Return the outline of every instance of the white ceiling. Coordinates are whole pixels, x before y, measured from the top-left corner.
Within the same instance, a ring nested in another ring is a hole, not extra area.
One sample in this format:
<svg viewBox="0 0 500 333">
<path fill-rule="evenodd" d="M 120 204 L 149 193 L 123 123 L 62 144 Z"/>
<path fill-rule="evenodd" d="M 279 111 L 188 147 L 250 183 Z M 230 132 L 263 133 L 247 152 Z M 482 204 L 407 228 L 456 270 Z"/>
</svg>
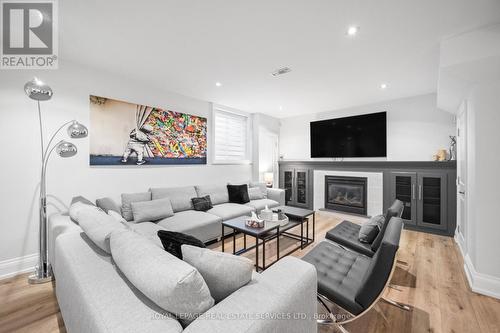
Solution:
<svg viewBox="0 0 500 333">
<path fill-rule="evenodd" d="M 60 19 L 60 54 L 62 58 L 124 76 L 132 80 L 146 81 L 154 86 L 186 95 L 251 112 L 261 112 L 280 117 L 329 110 L 436 91 L 439 60 L 439 43 L 442 38 L 500 20 L 500 0 L 326 0 L 322 1 L 310 0 L 295 1 L 289 0 L 176 0 L 141 1 L 107 0 L 65 0 L 59 1 Z M 270 72 L 282 66 L 291 66 L 292 72 L 279 77 L 271 77 Z M 345 32 L 350 24 L 360 25 L 360 33 L 354 38 L 346 37 Z M 389 87 L 382 92 L 379 87 L 385 81 Z M 214 86 L 217 81 L 222 83 L 221 87 Z"/>
<path fill-rule="evenodd" d="M 483 84 L 500 79 L 500 24 L 488 26 L 444 40 L 441 44 L 440 53 L 440 63 L 437 96 L 437 107 L 452 113 L 457 113 L 460 109 L 459 107 L 463 100 L 469 95 L 472 88 L 478 84 Z"/>
</svg>

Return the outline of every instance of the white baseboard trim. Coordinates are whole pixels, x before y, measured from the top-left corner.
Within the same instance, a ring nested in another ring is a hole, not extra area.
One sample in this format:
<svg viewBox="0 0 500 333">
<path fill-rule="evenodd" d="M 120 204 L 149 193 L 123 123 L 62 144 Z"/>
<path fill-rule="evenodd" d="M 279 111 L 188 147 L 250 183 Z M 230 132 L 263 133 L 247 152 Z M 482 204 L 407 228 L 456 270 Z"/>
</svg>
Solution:
<svg viewBox="0 0 500 333">
<path fill-rule="evenodd" d="M 465 258 L 466 252 L 465 240 L 461 234 L 457 232 L 455 232 L 455 234 L 454 239 L 457 244 L 459 249 L 461 253 L 463 258 Z"/>
<path fill-rule="evenodd" d="M 477 272 L 470 258 L 470 257 L 466 251 L 465 242 L 461 234 L 455 232 L 455 242 L 456 242 L 464 260 L 464 270 L 470 287 L 473 292 L 500 299 L 500 278 L 493 276 Z"/>
<path fill-rule="evenodd" d="M 493 276 L 477 272 L 468 254 L 464 255 L 464 268 L 467 279 L 471 288 L 473 292 L 500 299 L 500 278 Z"/>
<path fill-rule="evenodd" d="M 0 262 L 0 279 L 3 279 L 15 276 L 16 275 L 26 273 L 34 270 L 38 262 L 38 254 L 32 254 L 26 256 L 10 259 Z"/>
</svg>

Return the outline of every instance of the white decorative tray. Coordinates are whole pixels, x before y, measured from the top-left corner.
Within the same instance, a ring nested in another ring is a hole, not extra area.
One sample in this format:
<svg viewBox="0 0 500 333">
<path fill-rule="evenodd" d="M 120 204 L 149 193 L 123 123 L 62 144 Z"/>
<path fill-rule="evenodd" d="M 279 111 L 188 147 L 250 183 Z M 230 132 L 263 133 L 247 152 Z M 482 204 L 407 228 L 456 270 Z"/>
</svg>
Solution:
<svg viewBox="0 0 500 333">
<path fill-rule="evenodd" d="M 262 219 L 265 221 L 266 225 L 269 224 L 278 224 L 283 227 L 284 226 L 285 226 L 289 223 L 289 219 L 286 215 L 285 218 L 281 220 L 274 220 Z M 260 219 L 260 216 L 259 217 Z"/>
</svg>

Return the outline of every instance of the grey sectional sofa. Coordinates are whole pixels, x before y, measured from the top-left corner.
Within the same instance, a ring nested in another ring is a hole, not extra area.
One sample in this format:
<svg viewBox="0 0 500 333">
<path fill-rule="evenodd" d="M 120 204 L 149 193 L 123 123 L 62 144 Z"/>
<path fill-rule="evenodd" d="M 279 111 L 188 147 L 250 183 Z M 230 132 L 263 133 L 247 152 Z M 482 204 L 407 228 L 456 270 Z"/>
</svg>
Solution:
<svg viewBox="0 0 500 333">
<path fill-rule="evenodd" d="M 250 186 L 260 187 L 265 197 L 261 199 L 252 200 L 245 204 L 230 203 L 226 185 L 189 186 L 172 188 L 151 188 L 152 200 L 166 198 L 170 199 L 175 215 L 156 222 L 157 226 L 161 227 L 167 230 L 189 234 L 205 242 L 219 238 L 221 235 L 221 222 L 227 220 L 237 217 L 251 214 L 251 212 L 260 212 L 266 205 L 270 208 L 276 207 L 285 204 L 284 190 L 263 187 L 261 183 L 250 183 Z M 195 211 L 191 202 L 191 198 L 196 197 L 201 197 L 209 194 L 214 207 L 206 212 L 199 211 Z M 155 228 L 152 226 L 142 226 L 142 228 Z"/>
<path fill-rule="evenodd" d="M 288 332 L 317 332 L 317 326 L 314 318 L 317 309 L 316 300 L 317 279 L 314 267 L 296 258 L 286 257 L 261 274 L 255 273 L 252 281 L 210 308 L 204 315 L 185 327 L 157 306 L 133 286 L 114 264 L 112 256 L 98 248 L 69 216 L 56 213 L 49 218 L 49 257 L 56 280 L 56 294 L 66 328 L 70 332 L 120 333 L 125 332 L 215 332 Z M 157 223 L 149 222 L 130 224 L 132 228 L 150 238 L 160 246 L 156 231 L 166 229 L 186 232 L 207 239 L 220 237 L 221 220 L 245 214 L 261 207 L 263 203 L 277 205 L 281 204 L 281 191 L 270 190 L 267 201 L 254 202 L 248 205 L 235 205 L 227 202 L 225 196 L 217 197 L 213 210 L 205 213 L 183 208 L 184 199 L 193 194 L 209 193 L 216 194 L 214 186 L 176 189 L 152 189 L 153 197 L 176 197 L 171 201 L 176 211 L 174 216 Z"/>
</svg>

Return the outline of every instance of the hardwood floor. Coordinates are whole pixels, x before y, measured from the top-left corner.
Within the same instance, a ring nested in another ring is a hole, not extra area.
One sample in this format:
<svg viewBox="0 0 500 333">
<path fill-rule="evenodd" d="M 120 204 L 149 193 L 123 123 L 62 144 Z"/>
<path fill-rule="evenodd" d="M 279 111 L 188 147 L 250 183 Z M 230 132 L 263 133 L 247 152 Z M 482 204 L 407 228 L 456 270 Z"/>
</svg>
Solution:
<svg viewBox="0 0 500 333">
<path fill-rule="evenodd" d="M 398 259 L 408 262 L 408 267 L 397 267 L 392 280 L 397 289 L 389 288 L 386 293 L 388 297 L 411 306 L 413 310 L 408 313 L 383 302 L 379 303 L 363 317 L 345 326 L 351 332 L 500 332 L 500 300 L 476 294 L 470 291 L 463 270 L 463 262 L 456 245 L 451 238 L 404 230 L 402 236 Z M 0 281 L 0 332 L 66 332 L 54 293 L 53 284 L 31 285 L 27 284 L 27 274 Z M 316 231 L 316 243 L 323 239 L 325 232 L 344 219 L 348 219 L 355 222 L 362 222 L 362 218 L 324 212 L 318 212 L 317 216 Z M 266 259 L 271 262 L 275 253 L 275 244 L 272 242 L 266 246 Z M 297 251 L 292 255 L 300 257 L 312 249 L 314 244 L 305 249 Z M 319 326 L 319 333 L 334 332 L 332 326 Z M 292 245 L 291 240 L 281 240 L 281 251 Z M 231 240 L 226 239 L 226 252 L 231 248 Z M 220 251 L 220 242 L 209 246 Z M 244 254 L 253 260 L 254 251 Z M 242 244 L 241 236 L 237 241 L 237 247 Z"/>
</svg>

